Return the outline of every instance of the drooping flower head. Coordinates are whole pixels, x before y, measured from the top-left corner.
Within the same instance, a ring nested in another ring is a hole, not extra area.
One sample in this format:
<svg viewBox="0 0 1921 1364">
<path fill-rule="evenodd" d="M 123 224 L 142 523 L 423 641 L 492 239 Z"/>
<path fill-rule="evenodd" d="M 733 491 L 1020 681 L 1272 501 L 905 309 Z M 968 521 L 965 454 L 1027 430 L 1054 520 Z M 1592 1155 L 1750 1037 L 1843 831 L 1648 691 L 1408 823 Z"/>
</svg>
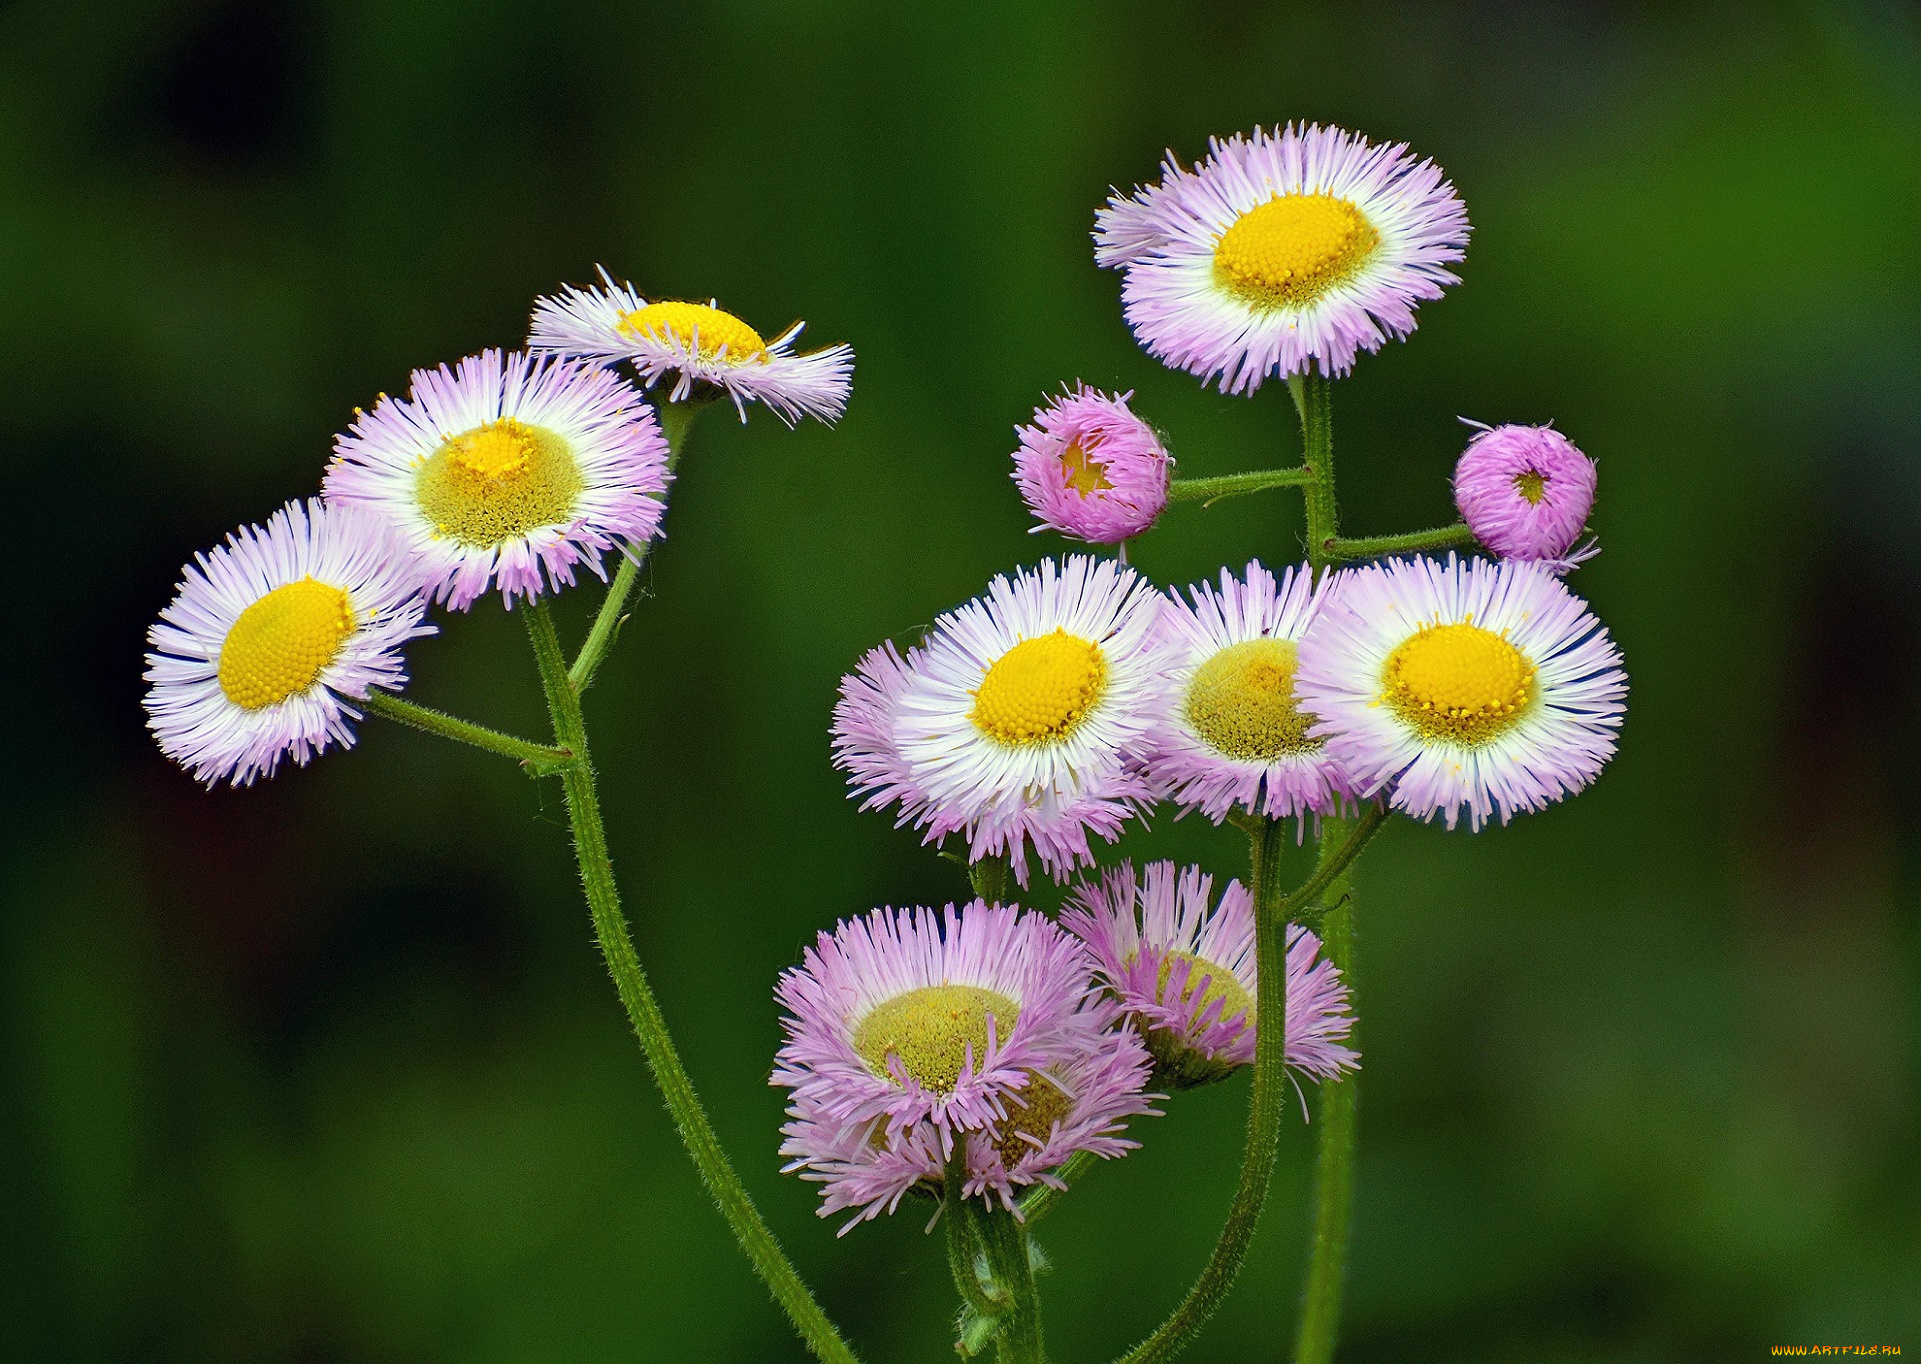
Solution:
<svg viewBox="0 0 1921 1364">
<path fill-rule="evenodd" d="M 1092 860 L 1088 832 L 1112 839 L 1148 795 L 1148 783 L 1128 768 L 1152 719 L 1160 688 L 1143 655 L 1159 599 L 1137 575 L 1111 561 L 1075 556 L 994 579 L 987 595 L 939 618 L 922 645 L 903 657 L 889 645 L 867 655 L 857 672 L 844 678 L 834 724 L 836 761 L 868 808 L 898 803 L 901 821 L 922 828 L 929 841 L 964 830 L 972 859 L 1006 855 L 1023 885 L 1029 845 L 1056 877 Z"/>
<path fill-rule="evenodd" d="M 1236 807 L 1270 819 L 1334 813 L 1351 793 L 1344 773 L 1314 729 L 1318 718 L 1300 704 L 1295 687 L 1299 648 L 1324 595 L 1306 566 L 1284 569 L 1279 580 L 1257 561 L 1250 561 L 1242 581 L 1223 569 L 1218 592 L 1206 582 L 1190 588 L 1192 605 L 1171 591 L 1158 623 L 1152 659 L 1169 688 L 1147 743 L 1143 768 L 1164 796 L 1219 823 Z"/>
<path fill-rule="evenodd" d="M 1015 453 L 1013 477 L 1031 511 L 1043 525 L 1092 543 L 1115 544 L 1150 529 L 1167 503 L 1171 459 L 1153 429 L 1128 408 L 1131 393 L 1113 397 L 1082 385 L 1036 410 L 1034 426 L 1016 428 L 1020 446 Z"/>
<path fill-rule="evenodd" d="M 536 299 L 528 344 L 533 352 L 604 362 L 628 361 L 647 387 L 671 379 L 670 401 L 684 401 L 703 385 L 725 392 L 745 421 L 747 402 L 762 402 L 790 426 L 806 415 L 830 423 L 843 413 L 850 393 L 853 352 L 845 343 L 802 354 L 793 349 L 805 323 L 797 322 L 770 340 L 713 300 L 706 303 L 647 299 L 601 269 L 602 285 L 584 289 L 566 285 L 558 295 Z"/>
<path fill-rule="evenodd" d="M 1558 574 L 1564 574 L 1595 551 L 1570 555 L 1592 509 L 1597 485 L 1597 466 L 1564 435 L 1550 426 L 1503 425 L 1481 428 L 1469 442 L 1456 467 L 1452 488 L 1458 510 L 1480 543 L 1502 559 L 1536 560 Z"/>
<path fill-rule="evenodd" d="M 1179 871 L 1171 860 L 1149 864 L 1139 882 L 1128 862 L 1076 887 L 1060 922 L 1089 946 L 1098 976 L 1141 1030 L 1155 1061 L 1154 1082 L 1184 1089 L 1216 1080 L 1253 1061 L 1256 1043 L 1258 972 L 1251 894 L 1237 881 L 1230 881 L 1217 908 L 1210 908 L 1212 877 L 1193 866 Z M 1335 965 L 1319 959 L 1319 938 L 1298 924 L 1287 932 L 1285 1064 L 1318 1081 L 1358 1067 L 1359 1055 L 1341 1043 L 1353 1029 L 1346 988 Z"/>
<path fill-rule="evenodd" d="M 1459 560 L 1451 554 L 1445 564 L 1426 557 L 1389 561 L 1344 572 L 1301 644 L 1297 689 L 1303 705 L 1322 718 L 1316 730 L 1364 798 L 1388 789 L 1392 807 L 1425 819 L 1441 813 L 1451 829 L 1463 808 L 1477 831 L 1488 818 L 1538 810 L 1591 783 L 1615 750 L 1628 686 L 1619 652 L 1585 604 L 1548 570 L 1524 561 Z"/>
<path fill-rule="evenodd" d="M 1125 197 L 1116 192 L 1095 220 L 1096 261 L 1124 271 L 1124 313 L 1138 340 L 1155 358 L 1233 393 L 1250 393 L 1269 377 L 1304 373 L 1312 364 L 1328 375 L 1346 374 L 1358 354 L 1414 331 L 1416 303 L 1437 297 L 1458 278 L 1445 267 L 1462 258 L 1469 229 L 1463 205 L 1436 165 L 1415 158 L 1405 145 L 1381 146 L 1334 127 L 1289 125 L 1284 129 L 1211 141 L 1207 159 L 1184 172 L 1169 153 L 1163 181 Z"/>
<path fill-rule="evenodd" d="M 893 1209 L 910 1189 L 939 1189 L 946 1160 L 957 1142 L 966 1143 L 966 1194 L 1013 1206 L 1014 1189 L 1037 1182 L 1059 1182 L 1052 1172 L 1078 1149 L 1113 1157 L 1134 1145 L 1119 1134 L 1126 1118 L 1151 1111 L 1145 1089 L 1149 1058 L 1136 1033 L 1119 1024 L 1119 1008 L 1093 985 L 1086 956 L 1076 941 L 1039 913 L 976 901 L 958 910 L 879 910 L 822 934 L 799 966 L 784 973 L 777 989 L 786 1037 L 771 1079 L 792 1092 L 784 1146 L 790 1169 L 824 1184 L 822 1216 L 857 1207 L 854 1223 Z"/>
<path fill-rule="evenodd" d="M 185 569 L 173 599 L 149 633 L 147 720 L 163 753 L 209 786 L 225 778 L 240 786 L 273 773 L 284 756 L 302 765 L 332 743 L 351 747 L 358 712 L 349 702 L 375 688 L 399 690 L 406 680 L 401 648 L 412 637 L 431 633 L 410 552 L 378 517 L 354 507 L 330 506 L 318 500 L 289 502 L 261 526 L 243 527 Z"/>
<path fill-rule="evenodd" d="M 667 449 L 656 418 L 638 391 L 605 369 L 488 350 L 454 366 L 413 372 L 408 400 L 384 397 L 339 438 L 322 487 L 329 502 L 364 506 L 391 523 L 418 557 L 426 592 L 461 611 L 494 584 L 508 603 L 572 583 L 575 565 L 583 565 L 604 578 L 603 555 L 637 549 L 657 533 L 663 516 Z"/>
</svg>

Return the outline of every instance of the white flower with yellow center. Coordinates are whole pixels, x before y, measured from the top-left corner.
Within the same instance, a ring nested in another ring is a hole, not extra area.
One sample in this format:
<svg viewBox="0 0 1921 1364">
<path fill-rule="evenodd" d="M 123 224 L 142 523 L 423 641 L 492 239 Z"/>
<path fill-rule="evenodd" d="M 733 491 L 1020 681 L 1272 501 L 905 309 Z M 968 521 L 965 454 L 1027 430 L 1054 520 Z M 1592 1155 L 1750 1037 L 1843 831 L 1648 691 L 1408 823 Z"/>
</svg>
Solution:
<svg viewBox="0 0 1921 1364">
<path fill-rule="evenodd" d="M 1342 768 L 1312 731 L 1318 718 L 1300 704 L 1295 687 L 1300 645 L 1322 600 L 1307 566 L 1285 569 L 1279 581 L 1256 560 L 1248 564 L 1244 582 L 1223 569 L 1218 592 L 1206 582 L 1191 588 L 1192 606 L 1172 592 L 1158 625 L 1154 659 L 1171 688 L 1151 737 L 1144 766 L 1159 790 L 1186 809 L 1198 809 L 1218 824 L 1236 807 L 1270 818 L 1334 813 L 1350 793 Z"/>
<path fill-rule="evenodd" d="M 1163 686 L 1144 654 L 1161 600 L 1140 577 L 1111 560 L 1073 556 L 993 580 L 986 595 L 938 619 L 891 700 L 893 750 L 924 811 L 972 833 L 976 858 L 986 849 L 1008 852 L 1021 872 L 1022 839 L 1031 838 L 1056 876 L 1089 859 L 1085 831 L 1090 807 L 1131 807 L 1146 799 L 1148 785 L 1128 769 L 1151 725 Z"/>
<path fill-rule="evenodd" d="M 1348 372 L 1358 354 L 1415 330 L 1415 306 L 1458 280 L 1445 266 L 1462 259 L 1469 230 L 1462 202 L 1433 162 L 1417 160 L 1404 145 L 1380 146 L 1337 128 L 1289 125 L 1284 129 L 1211 141 L 1209 158 L 1184 172 L 1169 158 L 1163 182 L 1112 198 L 1096 217 L 1096 261 L 1124 272 L 1123 301 L 1128 322 L 1150 355 L 1236 394 L 1254 391 L 1266 378 L 1305 372 L 1312 364 L 1330 376 Z"/>
<path fill-rule="evenodd" d="M 1302 642 L 1296 688 L 1302 705 L 1321 718 L 1311 734 L 1324 740 L 1363 798 L 1387 790 L 1393 807 L 1425 819 L 1441 813 L 1451 829 L 1464 808 L 1475 830 L 1497 812 L 1504 822 L 1516 813 L 1537 810 L 1590 784 L 1615 751 L 1628 686 L 1619 652 L 1585 604 L 1545 568 L 1527 561 L 1461 561 L 1450 555 L 1445 565 L 1423 556 L 1343 572 Z"/>
<path fill-rule="evenodd" d="M 831 423 L 844 411 L 851 387 L 853 352 L 845 343 L 801 354 L 793 347 L 805 324 L 797 321 L 770 340 L 740 318 L 709 302 L 648 300 L 627 283 L 617 281 L 602 268 L 602 285 L 585 289 L 566 285 L 558 295 L 535 300 L 528 345 L 534 353 L 605 362 L 631 362 L 646 387 L 671 378 L 670 401 L 684 401 L 704 386 L 726 393 L 745 421 L 747 402 L 762 402 L 791 426 L 805 415 Z"/>
<path fill-rule="evenodd" d="M 605 369 L 488 350 L 448 368 L 414 371 L 407 401 L 384 397 L 339 438 L 322 487 L 329 502 L 363 505 L 389 521 L 416 552 L 428 593 L 459 610 L 496 584 L 507 602 L 571 584 L 579 564 L 604 577 L 606 552 L 630 553 L 658 533 L 664 510 L 667 446 L 651 408 L 637 390 Z"/>
<path fill-rule="evenodd" d="M 352 745 L 355 710 L 344 698 L 363 698 L 372 687 L 399 690 L 407 681 L 400 650 L 409 638 L 435 632 L 422 622 L 425 606 L 410 553 L 378 518 L 357 509 L 328 506 L 318 500 L 287 503 L 264 526 L 245 526 L 185 569 L 174 598 L 149 633 L 145 704 L 150 728 L 163 752 L 209 786 L 225 778 L 240 786 L 273 773 L 283 756 L 303 765 L 330 744 Z"/>
</svg>

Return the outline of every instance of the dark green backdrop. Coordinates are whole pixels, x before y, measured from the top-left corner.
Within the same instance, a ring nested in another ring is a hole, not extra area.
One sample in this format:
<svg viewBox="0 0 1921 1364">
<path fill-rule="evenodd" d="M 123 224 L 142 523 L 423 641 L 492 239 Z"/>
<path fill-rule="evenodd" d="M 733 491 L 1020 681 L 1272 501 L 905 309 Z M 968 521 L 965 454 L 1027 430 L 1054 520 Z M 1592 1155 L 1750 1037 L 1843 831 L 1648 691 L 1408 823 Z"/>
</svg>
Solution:
<svg viewBox="0 0 1921 1364">
<path fill-rule="evenodd" d="M 150 748 L 139 715 L 141 637 L 189 553 L 315 486 L 334 430 L 411 368 L 521 339 L 531 296 L 604 263 L 660 294 L 719 298 L 766 330 L 797 316 L 859 351 L 854 402 L 838 430 L 711 417 L 694 434 L 644 601 L 588 709 L 637 939 L 724 1138 L 805 1271 L 872 1361 L 945 1359 L 952 1286 L 916 1212 L 835 1239 L 809 1188 L 776 1174 L 773 978 L 817 928 L 879 902 L 944 901 L 962 890 L 956 871 L 845 800 L 826 742 L 835 681 L 867 646 L 920 624 L 1061 542 L 1032 537 L 1007 475 L 1012 425 L 1063 380 L 1133 389 L 1194 476 L 1287 460 L 1298 446 L 1284 391 L 1224 400 L 1137 351 L 1086 236 L 1104 193 L 1253 123 L 1312 117 L 1411 142 L 1452 174 L 1476 225 L 1462 284 L 1336 392 L 1346 523 L 1359 534 L 1442 520 L 1457 417 L 1557 422 L 1600 461 L 1603 555 L 1575 580 L 1617 634 L 1635 681 L 1619 759 L 1579 801 L 1479 837 L 1397 825 L 1362 873 L 1366 1089 L 1349 1361 L 1751 1361 L 1775 1343 L 1921 1344 L 1916 762 L 1921 761 L 1921 34 L 1904 6 L 1256 5 L 764 3 L 664 6 L 351 0 L 290 5 L 18 1 L 0 8 L 0 366 L 11 571 L 0 996 L 0 1356 L 29 1361 L 606 1361 L 798 1357 L 682 1159 L 593 950 L 555 791 L 489 757 L 374 724 L 357 748 L 248 792 L 202 792 Z M 1238 1081 L 1181 1100 L 1049 1220 L 1048 1326 L 1063 1362 L 1107 1357 L 1162 1314 L 1203 1259 L 1231 1190 L 1246 1089 Z M 1280 1359 L 1292 1326 L 1310 1134 L 1294 1124 L 1253 1263 L 1195 1360 Z M 415 697 L 528 732 L 540 716 L 520 625 L 488 603 L 414 649 Z M 1299 551 L 1299 498 L 1285 492 L 1172 514 L 1134 557 L 1163 583 Z M 1235 837 L 1189 820 L 1130 843 L 1239 869 Z M 575 630 L 598 594 L 562 599 Z"/>
</svg>

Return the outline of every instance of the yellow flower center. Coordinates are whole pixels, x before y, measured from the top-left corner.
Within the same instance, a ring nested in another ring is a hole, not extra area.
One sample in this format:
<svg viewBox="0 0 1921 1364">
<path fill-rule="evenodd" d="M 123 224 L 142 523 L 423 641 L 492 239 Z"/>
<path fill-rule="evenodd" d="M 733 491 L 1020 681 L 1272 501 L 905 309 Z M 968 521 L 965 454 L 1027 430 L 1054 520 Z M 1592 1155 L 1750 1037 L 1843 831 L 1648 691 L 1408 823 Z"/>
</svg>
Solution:
<svg viewBox="0 0 1921 1364">
<path fill-rule="evenodd" d="M 1529 660 L 1502 636 L 1470 623 L 1427 626 L 1393 650 L 1383 670 L 1384 698 L 1400 718 L 1427 736 L 1473 747 L 1488 742 L 1516 725 L 1534 701 L 1536 670 Z"/>
<path fill-rule="evenodd" d="M 1319 749 L 1323 742 L 1307 735 L 1318 718 L 1299 709 L 1294 690 L 1297 655 L 1293 642 L 1273 639 L 1254 639 L 1231 645 L 1215 653 L 1197 669 L 1187 693 L 1184 713 L 1198 735 L 1209 745 L 1229 758 L 1264 762 Z"/>
<path fill-rule="evenodd" d="M 675 301 L 652 303 L 640 309 L 623 314 L 617 328 L 630 336 L 672 341 L 695 349 L 702 359 L 712 359 L 725 347 L 727 361 L 733 365 L 756 361 L 765 364 L 769 358 L 764 338 L 751 326 L 726 311 L 707 305 Z"/>
<path fill-rule="evenodd" d="M 1101 696 L 1107 680 L 1107 663 L 1099 646 L 1058 628 L 1050 634 L 1024 640 L 1002 655 L 988 670 L 978 691 L 969 717 L 980 731 L 1003 744 L 1018 745 L 1056 741 L 1069 734 Z"/>
<path fill-rule="evenodd" d="M 1107 477 L 1105 464 L 1093 457 L 1079 441 L 1069 445 L 1061 457 L 1062 471 L 1070 488 L 1084 498 L 1094 492 L 1111 489 L 1113 485 Z"/>
<path fill-rule="evenodd" d="M 1039 1072 L 1030 1072 L 1026 1086 L 1006 1096 L 1007 1117 L 1000 1125 L 1000 1134 L 996 1145 L 1004 1166 L 1011 1169 L 1018 1161 L 1039 1149 L 1036 1143 L 1046 1144 L 1056 1124 L 1065 1122 L 1072 1110 L 1072 1100 L 1063 1088 Z M 1033 1136 L 1034 1142 L 1024 1140 L 1022 1134 Z"/>
<path fill-rule="evenodd" d="M 567 441 L 556 432 L 504 417 L 450 438 L 417 466 L 416 500 L 438 535 L 473 547 L 492 547 L 520 537 L 537 528 L 568 521 L 584 482 Z"/>
<path fill-rule="evenodd" d="M 915 988 L 876 1005 L 855 1026 L 852 1039 L 855 1050 L 879 1076 L 890 1075 L 890 1058 L 897 1058 L 903 1070 L 925 1089 L 951 1093 L 965 1065 L 969 1047 L 977 1067 L 986 1055 L 989 1016 L 993 1017 L 997 1039 L 1004 1043 L 1019 1017 L 1019 1006 L 1003 994 L 977 986 L 946 984 Z"/>
<path fill-rule="evenodd" d="M 1539 505 L 1545 497 L 1547 479 L 1543 474 L 1530 469 L 1513 477 L 1513 485 L 1523 498 L 1532 505 Z"/>
<path fill-rule="evenodd" d="M 1168 1000 L 1168 980 L 1176 960 L 1189 963 L 1189 972 L 1180 999 L 1193 999 L 1197 1015 L 1218 999 L 1224 1001 L 1218 1019 L 1224 1023 L 1243 1013 L 1251 1024 L 1255 1011 L 1255 1000 L 1229 970 L 1209 960 L 1186 952 L 1174 950 L 1166 952 L 1159 966 L 1156 988 L 1156 1001 L 1164 1006 L 1177 1001 Z M 1204 978 L 1207 982 L 1204 992 L 1199 989 Z"/>
<path fill-rule="evenodd" d="M 1250 305 L 1264 309 L 1308 306 L 1355 272 L 1379 245 L 1380 235 L 1352 202 L 1323 193 L 1279 195 L 1241 215 L 1223 234 L 1214 252 L 1214 274 L 1218 284 Z"/>
<path fill-rule="evenodd" d="M 217 673 L 222 692 L 236 705 L 249 711 L 278 703 L 311 687 L 355 628 L 355 618 L 345 591 L 307 577 L 272 590 L 245 609 L 227 633 L 218 660 Z"/>
</svg>

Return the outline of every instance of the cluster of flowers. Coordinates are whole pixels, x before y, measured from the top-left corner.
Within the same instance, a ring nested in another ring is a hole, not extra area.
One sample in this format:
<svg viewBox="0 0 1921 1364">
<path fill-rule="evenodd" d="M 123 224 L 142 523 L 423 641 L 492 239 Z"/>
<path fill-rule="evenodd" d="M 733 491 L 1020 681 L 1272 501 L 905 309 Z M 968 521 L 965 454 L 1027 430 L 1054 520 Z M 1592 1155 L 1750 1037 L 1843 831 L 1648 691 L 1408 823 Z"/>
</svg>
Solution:
<svg viewBox="0 0 1921 1364">
<path fill-rule="evenodd" d="M 425 618 L 433 602 L 461 611 L 496 586 L 507 605 L 570 585 L 581 566 L 605 579 L 608 554 L 636 557 L 660 531 L 673 458 L 644 388 L 672 383 L 669 401 L 730 397 L 744 420 L 747 401 L 764 403 L 790 424 L 805 414 L 830 422 L 845 409 L 853 357 L 846 345 L 796 354 L 799 322 L 771 341 L 715 304 L 649 300 L 603 274 L 602 286 L 536 300 L 527 350 L 505 355 L 495 349 L 412 375 L 408 399 L 381 398 L 336 439 L 319 498 L 289 502 L 260 526 L 245 526 L 183 570 L 183 580 L 149 636 L 146 709 L 161 750 L 201 780 L 243 785 L 272 774 L 284 756 L 302 764 L 331 744 L 352 745 L 355 699 L 405 686 L 404 644 L 435 629 Z M 609 367 L 630 363 L 639 386 Z"/>
<path fill-rule="evenodd" d="M 1613 753 L 1627 689 L 1619 653 L 1563 577 L 1593 549 L 1575 550 L 1595 497 L 1595 465 L 1551 427 L 1482 427 L 1457 462 L 1453 491 L 1468 529 L 1497 559 L 1411 556 L 1315 575 L 1307 563 L 1273 572 L 1258 562 L 1182 593 L 1158 591 L 1120 561 L 1076 554 L 993 579 L 984 595 L 938 618 L 917 645 L 874 648 L 843 681 L 834 721 L 835 759 L 865 809 L 890 809 L 931 843 L 960 835 L 971 861 L 1003 857 L 1026 887 L 1030 852 L 1057 881 L 1093 865 L 1093 844 L 1164 802 L 1220 822 L 1234 814 L 1309 823 L 1370 801 L 1454 828 L 1541 809 L 1591 783 Z M 793 1091 L 784 1149 L 794 1170 L 825 1185 L 822 1213 L 891 1211 L 907 1191 L 940 1189 L 949 1159 L 964 1159 L 964 1192 L 1015 1207 L 1014 1189 L 1051 1181 L 1073 1151 L 1118 1155 L 1126 1118 L 1151 1112 L 1148 1084 L 1177 1088 L 1216 1079 L 1253 1058 L 1255 974 L 1249 894 L 1237 882 L 1212 906 L 1205 874 L 1161 863 L 1139 880 L 1127 865 L 1081 881 L 1057 927 L 1042 914 L 976 902 L 958 910 L 883 910 L 827 933 L 780 985 L 787 1037 L 773 1081 Z M 1122 269 L 1125 316 L 1150 354 L 1238 394 L 1271 375 L 1344 374 L 1360 351 L 1413 331 L 1415 302 L 1439 296 L 1466 244 L 1466 212 L 1435 166 L 1335 129 L 1293 128 L 1220 142 L 1190 171 L 1169 160 L 1161 183 L 1112 200 L 1096 220 L 1096 261 Z M 1013 478 L 1039 525 L 1094 544 L 1117 544 L 1151 527 L 1169 501 L 1172 462 L 1161 436 L 1119 397 L 1076 385 L 1018 428 Z M 1289 936 L 1286 1062 L 1318 1080 L 1355 1066 L 1345 988 L 1310 932 Z"/>
</svg>

